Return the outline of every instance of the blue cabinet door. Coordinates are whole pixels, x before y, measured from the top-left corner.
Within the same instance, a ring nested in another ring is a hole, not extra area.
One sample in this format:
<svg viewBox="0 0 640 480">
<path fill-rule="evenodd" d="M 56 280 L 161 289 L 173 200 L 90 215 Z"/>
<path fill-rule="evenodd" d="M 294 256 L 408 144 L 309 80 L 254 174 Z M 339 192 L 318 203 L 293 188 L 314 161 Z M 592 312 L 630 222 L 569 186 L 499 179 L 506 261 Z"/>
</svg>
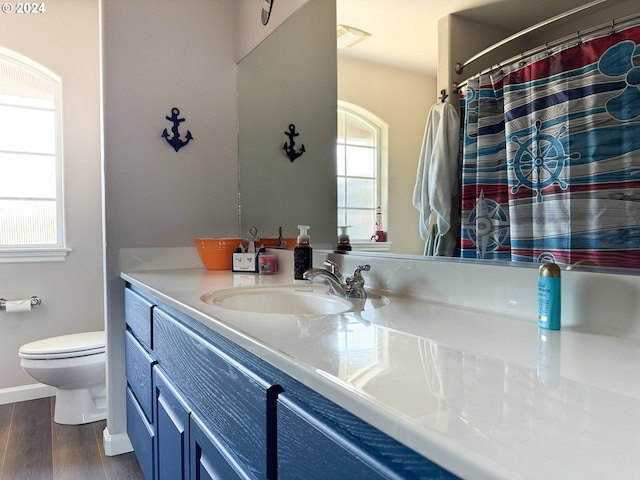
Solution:
<svg viewBox="0 0 640 480">
<path fill-rule="evenodd" d="M 171 315 L 156 307 L 153 313 L 153 331 L 154 353 L 162 370 L 178 385 L 200 417 L 202 424 L 224 443 L 243 469 L 251 472 L 251 478 L 275 478 L 275 449 L 272 441 L 275 417 L 275 399 L 280 387 L 268 381 L 229 356 L 215 345 L 202 338 Z"/>
<path fill-rule="evenodd" d="M 197 415 L 192 413 L 190 417 L 190 472 L 192 480 L 231 480 L 240 479 L 244 480 L 255 479 L 250 473 L 244 472 L 242 468 L 227 451 L 223 445 L 204 425 Z"/>
<path fill-rule="evenodd" d="M 164 374 L 158 366 L 153 368 L 154 400 L 156 427 L 157 476 L 158 480 L 189 480 L 189 469 L 188 465 L 189 453 L 189 416 L 191 409 L 186 401 L 182 396 L 172 385 L 170 381 Z"/>
<path fill-rule="evenodd" d="M 146 480 L 154 480 L 154 431 L 153 425 L 148 422 L 145 414 L 139 404 L 130 388 L 127 386 L 126 393 L 127 423 L 127 432 L 142 471 Z"/>
</svg>

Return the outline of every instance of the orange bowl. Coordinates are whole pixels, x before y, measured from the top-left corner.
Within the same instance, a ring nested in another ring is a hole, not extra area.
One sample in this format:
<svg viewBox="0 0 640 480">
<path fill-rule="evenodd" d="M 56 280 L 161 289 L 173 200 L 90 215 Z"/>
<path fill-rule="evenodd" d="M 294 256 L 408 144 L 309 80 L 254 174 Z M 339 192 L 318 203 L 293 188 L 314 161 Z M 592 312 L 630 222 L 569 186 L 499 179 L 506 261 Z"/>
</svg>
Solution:
<svg viewBox="0 0 640 480">
<path fill-rule="evenodd" d="M 195 241 L 199 255 L 203 263 L 208 270 L 231 270 L 232 266 L 232 255 L 236 249 L 242 242 L 242 238 L 197 238 Z"/>
</svg>

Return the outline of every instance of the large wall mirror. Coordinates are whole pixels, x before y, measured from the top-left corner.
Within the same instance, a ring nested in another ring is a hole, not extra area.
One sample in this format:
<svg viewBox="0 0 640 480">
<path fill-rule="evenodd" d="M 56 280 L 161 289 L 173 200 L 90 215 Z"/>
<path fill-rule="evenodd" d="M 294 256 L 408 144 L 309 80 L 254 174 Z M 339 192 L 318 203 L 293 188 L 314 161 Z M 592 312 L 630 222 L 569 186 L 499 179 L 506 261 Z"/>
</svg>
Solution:
<svg viewBox="0 0 640 480">
<path fill-rule="evenodd" d="M 298 223 L 311 224 L 312 243 L 325 247 L 336 246 L 337 226 L 343 222 L 337 213 L 337 188 L 336 143 L 341 139 L 342 118 L 335 115 L 338 102 L 359 121 L 379 121 L 381 143 L 382 159 L 378 167 L 382 189 L 376 201 L 382 208 L 383 229 L 387 232 L 389 253 L 423 255 L 425 242 L 418 233 L 418 211 L 412 206 L 412 193 L 425 123 L 430 107 L 438 101 L 441 88 L 465 79 L 482 69 L 512 55 L 508 46 L 476 62 L 459 75 L 454 72 L 454 62 L 464 61 L 486 46 L 536 23 L 587 3 L 583 0 L 531 2 L 527 0 L 485 1 L 456 2 L 380 0 L 373 2 L 365 0 L 310 0 L 240 63 L 238 72 L 239 117 L 240 226 L 243 232 L 255 224 L 265 236 L 277 235 L 277 226 L 283 226 L 285 236 L 295 236 Z M 532 48 L 580 29 L 640 11 L 631 1 L 608 0 L 588 11 L 540 30 L 514 43 L 511 48 L 521 49 Z M 282 152 L 285 130 L 290 123 L 295 123 L 307 152 L 291 163 Z M 385 48 L 378 56 L 375 52 L 377 30 L 386 23 L 397 25 L 396 33 L 386 33 L 405 45 L 406 56 Z M 355 46 L 336 51 L 336 27 L 339 23 L 373 34 Z M 458 21 L 450 23 L 452 30 L 438 38 L 438 20 L 453 13 Z M 463 41 L 465 25 L 486 33 L 485 38 Z M 422 43 L 422 61 L 411 62 L 410 51 L 419 50 Z M 456 94 L 448 88 L 450 102 Z M 356 138 L 363 131 L 354 127 Z M 409 32 L 402 41 L 401 30 Z"/>
<path fill-rule="evenodd" d="M 312 244 L 328 248 L 336 243 L 336 178 L 335 147 L 337 127 L 336 116 L 336 69 L 335 0 L 311 0 L 295 12 L 238 64 L 239 192 L 240 228 L 243 235 L 255 225 L 259 236 L 271 237 L 278 236 L 280 226 L 285 237 L 297 237 L 297 225 L 309 225 Z M 284 144 L 292 145 L 288 135 L 290 125 L 295 125 L 294 151 L 299 154 L 304 144 L 304 153 L 291 161 L 283 148 Z"/>
</svg>

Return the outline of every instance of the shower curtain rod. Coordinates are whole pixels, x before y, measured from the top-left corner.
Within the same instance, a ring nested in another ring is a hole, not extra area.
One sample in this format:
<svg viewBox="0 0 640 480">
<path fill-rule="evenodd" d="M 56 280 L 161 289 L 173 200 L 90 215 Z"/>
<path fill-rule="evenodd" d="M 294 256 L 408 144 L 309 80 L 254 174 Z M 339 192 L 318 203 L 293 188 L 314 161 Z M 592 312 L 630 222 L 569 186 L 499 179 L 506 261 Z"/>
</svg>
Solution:
<svg viewBox="0 0 640 480">
<path fill-rule="evenodd" d="M 464 86 L 465 87 L 470 79 L 492 72 L 512 63 L 516 61 L 556 47 L 566 43 L 573 39 L 579 44 L 591 35 L 595 35 L 607 30 L 614 34 L 616 28 L 623 28 L 637 20 L 640 19 L 640 13 L 636 13 L 619 19 L 613 19 L 612 21 L 587 29 L 578 31 L 575 33 L 545 44 L 533 49 L 514 56 L 500 63 L 487 68 L 459 83 L 452 83 L 452 90 L 458 94 Z"/>
<path fill-rule="evenodd" d="M 474 61 L 488 53 L 520 37 L 559 20 L 567 17 L 579 12 L 608 1 L 609 0 L 595 0 L 591 2 L 562 13 L 531 26 L 512 35 L 492 45 L 473 56 L 463 63 L 456 63 L 455 70 L 457 74 L 463 74 L 464 68 Z"/>
</svg>

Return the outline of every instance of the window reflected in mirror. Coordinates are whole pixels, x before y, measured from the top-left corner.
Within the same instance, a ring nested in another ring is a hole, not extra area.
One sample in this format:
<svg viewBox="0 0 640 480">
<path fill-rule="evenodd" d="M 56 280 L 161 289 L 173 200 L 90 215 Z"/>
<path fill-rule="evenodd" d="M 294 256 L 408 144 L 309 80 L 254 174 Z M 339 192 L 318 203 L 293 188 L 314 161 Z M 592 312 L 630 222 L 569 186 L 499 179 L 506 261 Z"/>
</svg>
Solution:
<svg viewBox="0 0 640 480">
<path fill-rule="evenodd" d="M 376 209 L 380 206 L 385 195 L 383 172 L 381 165 L 385 163 L 383 158 L 386 154 L 382 140 L 387 133 L 388 126 L 374 115 L 363 109 L 345 102 L 339 102 L 338 113 L 337 156 L 337 191 L 338 226 L 351 226 L 348 234 L 353 241 L 368 241 L 376 230 Z"/>
</svg>

